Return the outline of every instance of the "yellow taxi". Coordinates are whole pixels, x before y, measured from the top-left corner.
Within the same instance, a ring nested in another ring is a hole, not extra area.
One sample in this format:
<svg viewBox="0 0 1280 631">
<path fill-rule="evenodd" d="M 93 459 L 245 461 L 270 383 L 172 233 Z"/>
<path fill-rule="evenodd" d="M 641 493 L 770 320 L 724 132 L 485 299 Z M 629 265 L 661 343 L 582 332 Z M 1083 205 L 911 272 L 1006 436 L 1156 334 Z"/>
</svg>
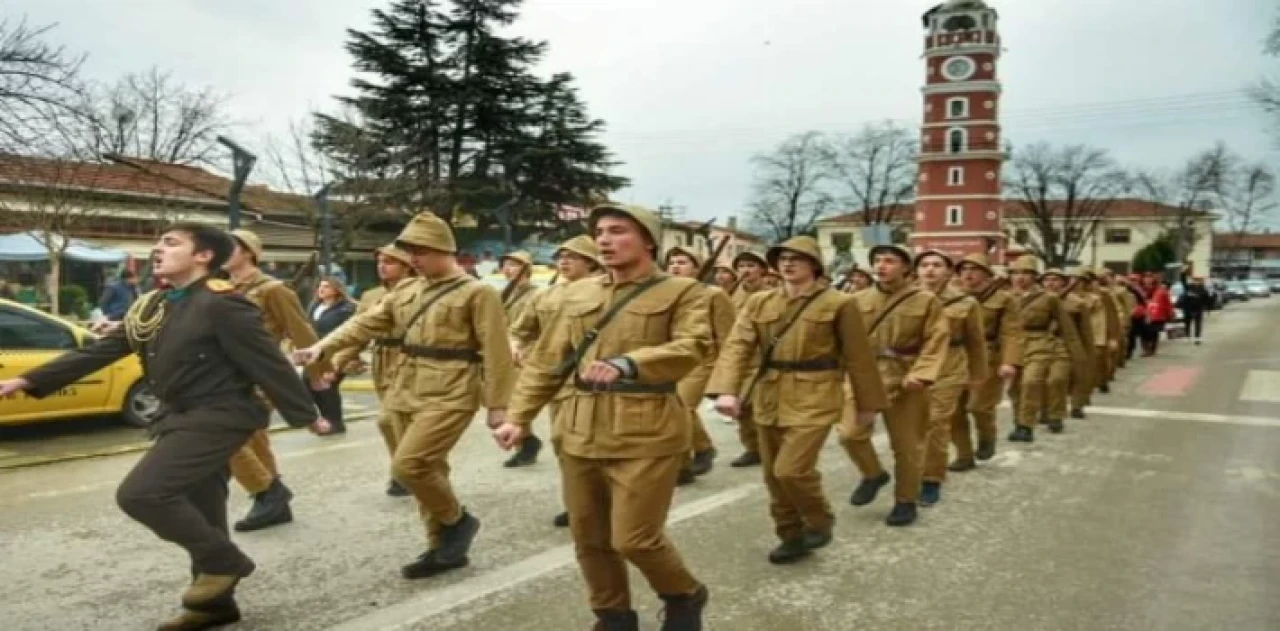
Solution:
<svg viewBox="0 0 1280 631">
<path fill-rule="evenodd" d="M 98 415 L 117 415 L 128 425 L 142 427 L 148 425 L 159 413 L 160 403 L 143 382 L 141 364 L 136 355 L 130 355 L 42 399 L 36 399 L 21 393 L 0 398 L 0 426 L 39 423 L 71 418 Z M 95 335 L 86 329 L 33 308 L 8 300 L 0 299 L 0 379 L 15 377 L 54 358 L 67 350 L 76 349 L 96 339 Z"/>
<path fill-rule="evenodd" d="M 530 280 L 534 287 L 544 287 L 548 286 L 556 275 L 555 269 L 545 265 L 535 265 L 532 267 Z M 508 283 L 507 279 L 500 271 L 496 271 L 481 278 L 482 282 L 486 283 L 500 291 L 504 289 Z"/>
</svg>

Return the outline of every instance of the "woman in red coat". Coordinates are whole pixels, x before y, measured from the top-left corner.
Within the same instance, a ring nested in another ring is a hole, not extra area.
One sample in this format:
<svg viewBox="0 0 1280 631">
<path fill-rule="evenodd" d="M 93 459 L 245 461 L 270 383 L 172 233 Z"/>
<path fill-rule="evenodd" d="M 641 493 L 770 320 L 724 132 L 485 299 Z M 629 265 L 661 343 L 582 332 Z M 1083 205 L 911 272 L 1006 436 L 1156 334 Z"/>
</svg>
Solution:
<svg viewBox="0 0 1280 631">
<path fill-rule="evenodd" d="M 1156 354 L 1160 335 L 1164 331 L 1166 323 L 1173 317 L 1173 307 L 1170 294 L 1156 274 L 1148 273 L 1143 277 L 1143 291 L 1147 295 L 1145 336 L 1143 342 L 1144 349 L 1143 356 L 1148 357 Z"/>
</svg>

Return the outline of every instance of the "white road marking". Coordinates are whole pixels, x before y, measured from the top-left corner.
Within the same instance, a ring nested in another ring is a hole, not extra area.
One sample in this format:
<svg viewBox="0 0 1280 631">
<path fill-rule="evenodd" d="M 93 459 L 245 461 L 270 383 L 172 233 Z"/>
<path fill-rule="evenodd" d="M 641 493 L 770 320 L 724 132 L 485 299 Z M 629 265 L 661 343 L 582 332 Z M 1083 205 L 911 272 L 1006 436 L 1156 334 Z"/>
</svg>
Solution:
<svg viewBox="0 0 1280 631">
<path fill-rule="evenodd" d="M 562 545 L 527 558 L 516 563 L 405 601 L 332 627 L 332 631 L 350 631 L 407 629 L 440 615 L 563 569 L 576 563 L 574 548 L 570 545 Z M 673 508 L 668 519 L 668 525 L 676 524 L 709 513 L 746 498 L 763 486 L 756 483 L 747 483 Z"/>
<path fill-rule="evenodd" d="M 1157 420 L 1165 420 L 1264 427 L 1280 427 L 1280 419 L 1275 418 L 1205 413 L 1166 411 L 1140 409 L 1093 406 L 1086 409 L 1090 413 L 1104 415 Z"/>
<path fill-rule="evenodd" d="M 1239 392 L 1239 400 L 1245 401 L 1268 402 L 1280 402 L 1280 371 L 1266 370 L 1249 370 Z"/>
</svg>

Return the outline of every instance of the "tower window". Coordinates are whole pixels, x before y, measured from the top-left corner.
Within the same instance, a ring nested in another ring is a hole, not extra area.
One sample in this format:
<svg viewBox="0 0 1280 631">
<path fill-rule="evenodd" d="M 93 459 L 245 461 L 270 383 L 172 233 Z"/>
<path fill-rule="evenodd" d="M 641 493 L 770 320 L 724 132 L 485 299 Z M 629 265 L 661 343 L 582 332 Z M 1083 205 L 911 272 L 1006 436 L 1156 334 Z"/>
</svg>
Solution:
<svg viewBox="0 0 1280 631">
<path fill-rule="evenodd" d="M 946 210 L 946 226 L 959 226 L 963 225 L 963 207 L 958 205 L 948 206 Z"/>
<path fill-rule="evenodd" d="M 947 118 L 952 119 L 960 119 L 969 117 L 969 99 L 965 97 L 950 98 L 947 102 Z"/>
<path fill-rule="evenodd" d="M 960 186 L 964 184 L 964 167 L 960 167 L 950 167 L 948 171 L 948 186 Z"/>
<path fill-rule="evenodd" d="M 961 128 L 950 129 L 947 135 L 947 153 L 962 153 L 967 151 L 968 143 L 968 135 L 966 130 Z"/>
</svg>

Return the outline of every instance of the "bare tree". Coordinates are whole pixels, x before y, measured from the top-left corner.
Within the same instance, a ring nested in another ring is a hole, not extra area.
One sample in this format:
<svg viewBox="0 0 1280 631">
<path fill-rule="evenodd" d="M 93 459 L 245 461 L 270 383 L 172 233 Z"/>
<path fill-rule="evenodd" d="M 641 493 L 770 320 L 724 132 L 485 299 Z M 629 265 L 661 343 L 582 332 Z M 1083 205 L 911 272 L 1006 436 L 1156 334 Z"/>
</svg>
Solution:
<svg viewBox="0 0 1280 631">
<path fill-rule="evenodd" d="M 857 133 L 833 140 L 827 157 L 830 169 L 841 193 L 840 203 L 850 210 L 859 212 L 863 223 L 868 226 L 889 223 L 895 219 L 894 208 L 913 198 L 918 169 L 917 162 L 918 143 L 913 132 L 891 121 L 876 124 L 867 124 Z"/>
<path fill-rule="evenodd" d="M 53 25 L 31 26 L 24 19 L 18 21 L 0 20 L 0 150 L 28 153 L 49 134 L 56 131 L 60 121 L 76 114 L 74 107 L 82 94 L 76 77 L 83 57 L 73 55 L 61 47 L 48 43 L 46 39 Z"/>
<path fill-rule="evenodd" d="M 1239 159 L 1220 142 L 1213 147 L 1196 154 L 1179 170 L 1172 172 L 1149 171 L 1139 174 L 1136 179 L 1137 186 L 1149 202 L 1173 209 L 1172 213 L 1165 213 L 1164 227 L 1171 239 L 1176 261 L 1182 262 L 1200 239 L 1206 238 L 1207 234 L 1197 232 L 1194 225 L 1217 203 L 1221 202 L 1227 194 L 1232 173 L 1238 169 Z"/>
<path fill-rule="evenodd" d="M 749 221 L 761 232 L 780 242 L 793 236 L 812 233 L 818 220 L 835 208 L 835 200 L 827 188 L 834 180 L 829 158 L 831 150 L 823 136 L 817 132 L 807 132 L 787 139 L 770 153 L 757 155 L 751 159 L 756 168 L 753 196 L 749 206 Z"/>
<path fill-rule="evenodd" d="M 1241 165 L 1232 175 L 1220 202 L 1229 229 L 1234 236 L 1236 249 L 1240 249 L 1244 238 L 1261 224 L 1266 222 L 1274 213 L 1277 206 L 1273 196 L 1276 191 L 1276 174 L 1263 164 Z"/>
<path fill-rule="evenodd" d="M 1081 145 L 1054 147 L 1046 143 L 1038 143 L 1014 152 L 1005 177 L 1006 196 L 1023 217 L 1031 221 L 1030 242 L 1025 244 L 1031 252 L 1051 266 L 1060 267 L 1078 259 L 1098 223 L 1129 187 L 1129 179 L 1105 150 Z"/>
</svg>

